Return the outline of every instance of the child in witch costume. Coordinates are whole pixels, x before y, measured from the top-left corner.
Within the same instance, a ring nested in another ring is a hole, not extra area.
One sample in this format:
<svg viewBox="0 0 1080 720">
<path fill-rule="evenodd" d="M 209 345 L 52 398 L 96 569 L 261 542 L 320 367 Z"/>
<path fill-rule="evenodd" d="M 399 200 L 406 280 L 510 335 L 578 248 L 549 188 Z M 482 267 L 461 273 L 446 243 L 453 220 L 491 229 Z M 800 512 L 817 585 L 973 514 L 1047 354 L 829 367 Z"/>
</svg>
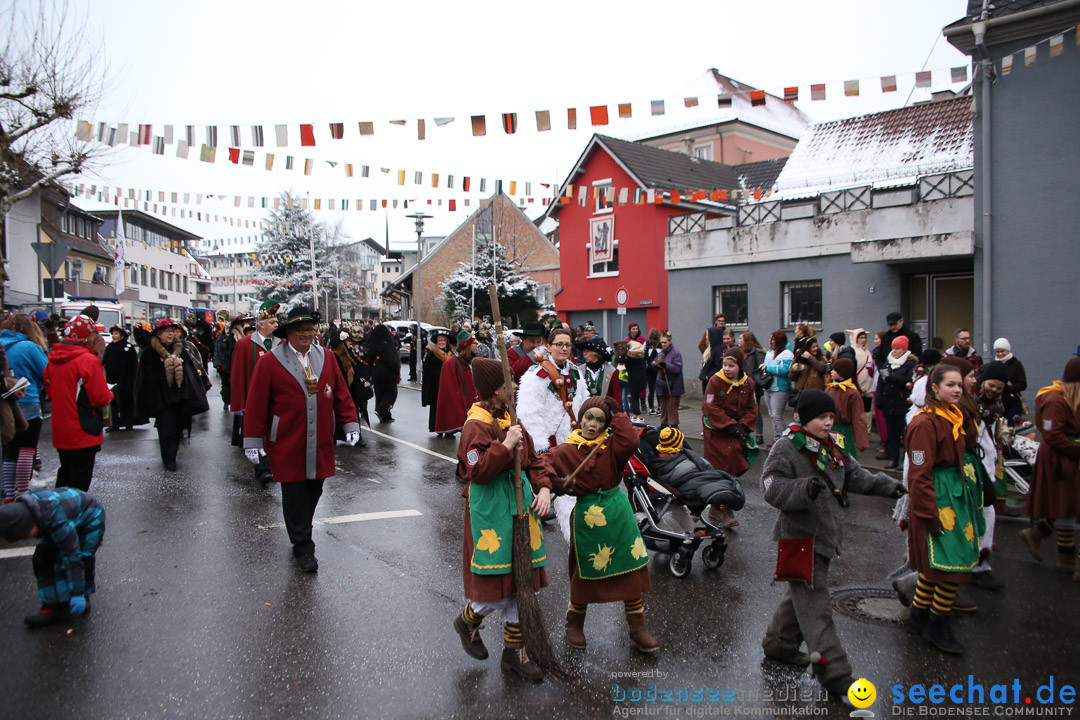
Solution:
<svg viewBox="0 0 1080 720">
<path fill-rule="evenodd" d="M 861 390 L 854 384 L 855 362 L 849 358 L 843 357 L 832 363 L 831 378 L 827 385 L 825 391 L 833 400 L 837 407 L 834 430 L 844 438 L 843 449 L 846 456 L 852 459 L 856 459 L 856 451 L 866 451 L 869 447 L 869 437 L 867 428 L 863 418 L 864 406 Z"/>
<path fill-rule="evenodd" d="M 846 456 L 840 445 L 841 437 L 832 431 L 837 407 L 831 397 L 821 390 L 812 389 L 801 392 L 797 409 L 801 424 L 793 424 L 772 447 L 762 472 L 765 501 L 780 510 L 774 533 L 775 539 L 812 539 L 812 570 L 800 581 L 789 581 L 787 594 L 775 612 L 762 643 L 766 658 L 802 667 L 814 661 L 814 673 L 818 681 L 830 694 L 843 698 L 853 681 L 852 670 L 834 626 L 828 586 L 830 560 L 842 551 L 844 509 L 848 492 L 896 498 L 906 492 L 901 484 L 882 473 L 872 474 Z M 800 638 L 805 639 L 810 655 L 800 652 Z"/>
<path fill-rule="evenodd" d="M 457 452 L 459 475 L 468 483 L 462 495 L 466 498 L 463 545 L 463 576 L 466 606 L 453 623 L 467 654 L 484 660 L 489 656 L 479 633 L 483 618 L 492 611 L 501 610 L 504 621 L 504 647 L 500 667 L 530 680 L 541 681 L 545 674 L 527 655 L 518 614 L 512 565 L 512 528 L 516 507 L 513 473 L 515 452 L 521 453 L 521 468 L 528 481 L 523 483 L 524 505 L 528 507 L 534 592 L 547 585 L 545 548 L 538 516 L 550 511 L 551 471 L 537 458 L 531 437 L 519 426 L 510 426 L 501 362 L 477 357 L 472 363 L 473 375 L 481 401 L 472 405 L 463 426 Z"/>
<path fill-rule="evenodd" d="M 983 486 L 973 462 L 964 458 L 972 428 L 965 423 L 965 415 L 958 406 L 964 395 L 962 371 L 942 361 L 929 376 L 925 407 L 913 418 L 906 431 L 905 445 L 909 460 L 908 483 L 910 495 L 908 538 L 909 557 L 919 575 L 907 628 L 909 633 L 921 635 L 945 653 L 960 654 L 966 649 L 953 635 L 948 621 L 959 585 L 967 582 L 980 557 L 979 539 L 985 531 L 985 521 L 981 510 Z"/>
<path fill-rule="evenodd" d="M 749 470 L 759 451 L 752 433 L 759 415 L 754 382 L 742 369 L 745 360 L 743 351 L 736 346 L 723 352 L 720 369 L 708 379 L 702 409 L 704 458 L 716 469 L 738 477 Z M 740 524 L 729 507 L 710 508 L 710 520 L 728 529 Z"/>
<path fill-rule="evenodd" d="M 573 512 L 569 555 L 570 597 L 566 620 L 567 643 L 576 648 L 586 648 L 583 626 L 588 604 L 623 601 L 632 641 L 641 652 L 652 653 L 659 650 L 659 644 L 646 629 L 642 593 L 651 589 L 648 554 L 629 501 L 620 488 L 622 470 L 638 448 L 638 434 L 616 399 L 605 397 L 591 397 L 582 404 L 577 428 L 571 433 L 568 440 L 542 456 L 555 476 L 555 492 L 578 497 Z"/>
</svg>

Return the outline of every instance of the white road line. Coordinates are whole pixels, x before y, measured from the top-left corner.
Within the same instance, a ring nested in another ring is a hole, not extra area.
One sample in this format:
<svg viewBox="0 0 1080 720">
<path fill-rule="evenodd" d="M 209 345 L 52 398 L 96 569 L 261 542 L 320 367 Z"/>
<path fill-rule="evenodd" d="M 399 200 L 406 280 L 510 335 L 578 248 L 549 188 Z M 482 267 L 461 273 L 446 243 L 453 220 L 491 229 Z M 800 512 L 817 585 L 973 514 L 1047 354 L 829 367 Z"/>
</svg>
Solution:
<svg viewBox="0 0 1080 720">
<path fill-rule="evenodd" d="M 457 464 L 457 458 L 444 455 L 410 442 L 381 432 L 370 428 L 366 431 L 379 436 L 402 444 L 433 456 Z"/>
<path fill-rule="evenodd" d="M 313 521 L 313 525 L 330 524 L 343 524 L 373 520 L 389 519 L 421 516 L 422 513 L 414 509 L 406 509 L 408 510 L 372 512 L 316 519 Z M 272 523 L 268 524 L 257 524 L 257 528 L 265 530 L 285 527 L 284 523 Z"/>
<path fill-rule="evenodd" d="M 21 547 L 17 548 L 0 549 L 0 559 L 12 558 L 16 557 L 31 556 L 35 551 L 35 547 Z"/>
</svg>

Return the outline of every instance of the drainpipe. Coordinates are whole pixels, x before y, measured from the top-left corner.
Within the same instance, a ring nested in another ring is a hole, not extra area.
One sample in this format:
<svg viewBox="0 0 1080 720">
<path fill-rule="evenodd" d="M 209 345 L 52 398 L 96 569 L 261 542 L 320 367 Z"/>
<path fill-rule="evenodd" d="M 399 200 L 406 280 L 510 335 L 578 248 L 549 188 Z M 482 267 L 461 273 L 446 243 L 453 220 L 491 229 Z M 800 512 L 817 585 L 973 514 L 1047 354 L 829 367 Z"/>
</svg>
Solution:
<svg viewBox="0 0 1080 720">
<path fill-rule="evenodd" d="M 982 284 L 983 355 L 987 358 L 993 343 L 991 306 L 992 288 L 992 210 L 991 187 L 991 119 L 990 102 L 992 63 L 985 42 L 988 12 L 988 0 L 983 0 L 983 11 L 981 20 L 972 25 L 977 51 L 981 57 L 982 79 L 981 90 L 982 180 L 982 207 L 981 228 L 983 253 Z"/>
</svg>

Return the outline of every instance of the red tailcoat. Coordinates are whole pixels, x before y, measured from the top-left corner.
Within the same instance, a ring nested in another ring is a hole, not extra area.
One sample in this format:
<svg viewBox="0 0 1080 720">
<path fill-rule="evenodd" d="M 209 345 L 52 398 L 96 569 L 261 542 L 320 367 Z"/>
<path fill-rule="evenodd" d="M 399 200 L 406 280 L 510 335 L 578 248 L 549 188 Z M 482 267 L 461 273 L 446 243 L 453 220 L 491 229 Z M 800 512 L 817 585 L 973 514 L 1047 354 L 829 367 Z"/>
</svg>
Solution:
<svg viewBox="0 0 1080 720">
<path fill-rule="evenodd" d="M 230 379 L 230 410 L 235 413 L 244 410 L 247 398 L 248 391 L 257 360 L 268 351 L 264 347 L 255 344 L 253 340 L 256 333 L 252 333 L 236 341 L 232 357 Z"/>
<path fill-rule="evenodd" d="M 287 343 L 277 347 L 257 362 L 248 392 L 244 420 L 244 448 L 261 447 L 266 450 L 274 480 L 280 482 L 295 482 L 307 479 L 323 479 L 335 475 L 334 439 L 335 419 L 342 425 L 345 432 L 359 432 L 356 409 L 335 357 L 328 349 L 313 345 L 309 354 L 323 353 L 316 394 L 308 395 L 306 387 L 282 362 L 281 357 L 299 366 L 299 361 L 284 354 L 294 352 Z M 309 360 L 316 371 L 315 360 Z"/>
<path fill-rule="evenodd" d="M 461 429 L 465 423 L 467 413 L 472 404 L 480 400 L 474 385 L 471 366 L 460 362 L 455 354 L 450 356 L 442 365 L 439 384 L 439 391 L 436 411 L 435 432 L 451 432 Z"/>
</svg>

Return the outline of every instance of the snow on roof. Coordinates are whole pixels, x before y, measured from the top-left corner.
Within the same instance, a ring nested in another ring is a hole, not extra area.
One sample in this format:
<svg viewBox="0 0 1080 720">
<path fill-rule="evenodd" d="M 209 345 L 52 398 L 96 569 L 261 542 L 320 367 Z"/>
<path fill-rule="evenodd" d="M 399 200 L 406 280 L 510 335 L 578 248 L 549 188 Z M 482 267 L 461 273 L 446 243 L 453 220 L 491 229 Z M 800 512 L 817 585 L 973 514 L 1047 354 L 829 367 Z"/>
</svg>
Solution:
<svg viewBox="0 0 1080 720">
<path fill-rule="evenodd" d="M 737 120 L 796 139 L 801 138 L 806 132 L 811 120 L 796 105 L 766 91 L 766 104 L 755 106 L 751 103 L 749 93 L 757 88 L 723 75 L 714 68 L 707 71 L 695 81 L 685 91 L 686 96 L 698 98 L 702 114 L 694 116 L 693 122 L 682 122 L 657 129 L 653 126 L 648 135 L 637 139 L 641 141 L 685 131 L 693 128 L 730 122 Z M 732 101 L 730 107 L 718 108 L 717 95 L 731 96 Z"/>
<path fill-rule="evenodd" d="M 777 193 L 782 196 L 804 196 L 811 192 L 846 186 L 858 185 L 973 167 L 973 129 L 970 96 L 919 104 L 899 109 L 813 125 L 796 147 L 776 181 Z"/>
</svg>

